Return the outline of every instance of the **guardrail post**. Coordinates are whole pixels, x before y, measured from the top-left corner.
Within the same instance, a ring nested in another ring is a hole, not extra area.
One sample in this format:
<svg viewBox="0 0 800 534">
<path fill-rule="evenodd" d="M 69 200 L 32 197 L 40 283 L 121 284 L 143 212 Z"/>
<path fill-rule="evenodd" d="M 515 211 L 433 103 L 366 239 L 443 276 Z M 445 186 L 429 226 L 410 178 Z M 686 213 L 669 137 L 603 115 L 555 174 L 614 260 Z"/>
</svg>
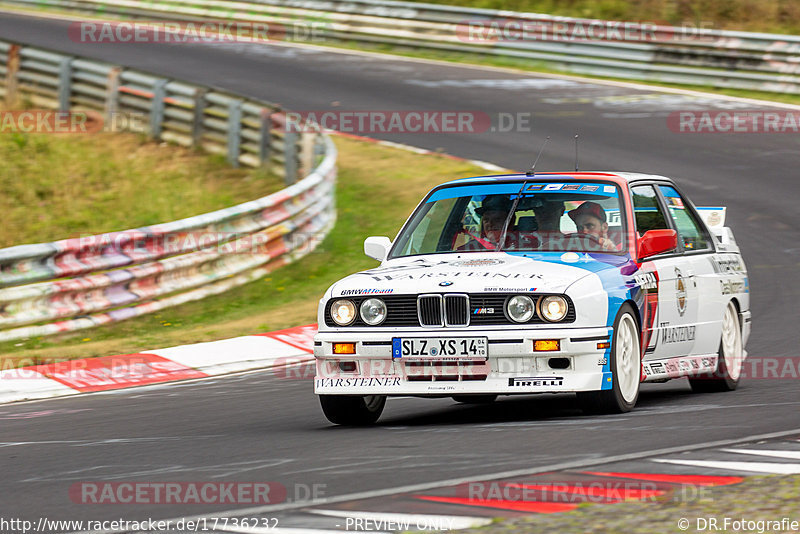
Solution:
<svg viewBox="0 0 800 534">
<path fill-rule="evenodd" d="M 72 57 L 65 57 L 60 61 L 59 68 L 59 82 L 58 89 L 59 111 L 66 112 L 70 110 L 72 87 Z"/>
<path fill-rule="evenodd" d="M 326 150 L 324 139 L 321 133 L 318 133 L 315 137 L 314 141 L 313 154 L 313 166 L 316 166 L 320 161 L 324 157 Z"/>
<path fill-rule="evenodd" d="M 9 48 L 6 60 L 6 77 L 5 84 L 6 88 L 5 101 L 6 107 L 13 108 L 17 105 L 18 89 L 18 81 L 17 74 L 19 70 L 20 62 L 20 45 L 12 44 Z"/>
<path fill-rule="evenodd" d="M 241 137 L 242 100 L 234 100 L 229 103 L 228 107 L 227 152 L 228 162 L 235 167 L 239 167 L 239 160 Z"/>
<path fill-rule="evenodd" d="M 316 132 L 312 131 L 308 131 L 301 134 L 300 145 L 300 173 L 304 176 L 310 173 L 314 166 L 314 144 L 316 136 Z"/>
<path fill-rule="evenodd" d="M 157 79 L 153 85 L 153 94 L 150 112 L 150 136 L 156 139 L 160 139 L 163 124 L 166 89 L 167 79 Z"/>
<path fill-rule="evenodd" d="M 197 88 L 193 96 L 194 104 L 194 113 L 192 127 L 192 147 L 197 148 L 201 147 L 204 126 L 203 123 L 205 117 L 206 99 L 207 90 L 202 88 Z"/>
<path fill-rule="evenodd" d="M 287 129 L 284 135 L 285 179 L 286 185 L 291 185 L 295 183 L 297 179 L 298 167 L 297 156 L 297 149 L 299 134 L 288 129 Z"/>
<path fill-rule="evenodd" d="M 105 114 L 107 122 L 112 128 L 116 128 L 115 116 L 118 112 L 119 106 L 119 95 L 120 77 L 122 69 L 118 67 L 110 69 L 108 76 L 106 86 Z"/>
<path fill-rule="evenodd" d="M 259 160 L 262 166 L 266 166 L 269 164 L 269 160 L 271 148 L 271 138 L 272 122 L 271 111 L 265 108 L 261 113 L 261 124 L 259 134 Z"/>
</svg>

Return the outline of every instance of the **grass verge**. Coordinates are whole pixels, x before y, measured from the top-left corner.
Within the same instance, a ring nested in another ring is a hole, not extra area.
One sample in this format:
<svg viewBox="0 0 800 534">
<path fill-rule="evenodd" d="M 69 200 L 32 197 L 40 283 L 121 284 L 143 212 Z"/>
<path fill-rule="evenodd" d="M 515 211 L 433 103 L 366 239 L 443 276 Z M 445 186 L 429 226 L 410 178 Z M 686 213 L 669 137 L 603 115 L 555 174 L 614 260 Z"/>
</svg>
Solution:
<svg viewBox="0 0 800 534">
<path fill-rule="evenodd" d="M 21 134 L 0 134 L 0 211 L 3 215 L 3 223 L 0 227 L 0 248 L 24 243 L 47 242 L 65 238 L 133 228 L 179 219 L 253 200 L 284 187 L 281 180 L 262 171 L 233 169 L 220 157 L 206 155 L 178 146 L 144 140 L 138 134 L 89 134 L 85 135 Z"/>
<path fill-rule="evenodd" d="M 335 138 L 339 151 L 339 181 L 337 187 L 338 220 L 334 229 L 315 251 L 297 263 L 277 270 L 268 277 L 218 295 L 146 316 L 85 331 L 0 344 L 1 364 L 8 366 L 9 362 L 56 361 L 73 358 L 119 354 L 256 333 L 315 322 L 317 301 L 332 282 L 350 273 L 377 264 L 363 254 L 363 239 L 370 235 L 395 235 L 402 223 L 424 193 L 433 186 L 448 179 L 486 173 L 481 169 L 468 163 L 436 155 L 418 155 L 407 151 L 345 138 Z"/>
<path fill-rule="evenodd" d="M 544 532 L 571 533 L 619 533 L 636 534 L 722 531 L 735 532 L 796 532 L 798 528 L 770 525 L 758 522 L 779 521 L 786 517 L 790 521 L 800 522 L 798 507 L 800 500 L 800 476 L 795 475 L 750 477 L 740 484 L 713 488 L 701 487 L 689 487 L 693 491 L 678 492 L 648 501 L 632 501 L 615 504 L 586 504 L 570 512 L 554 514 L 540 514 L 499 521 L 481 528 L 462 531 L 466 534 L 504 534 L 513 533 L 531 534 Z M 723 529 L 725 518 L 735 521 L 742 520 L 755 522 L 755 526 L 737 529 L 732 526 Z M 702 521 L 716 517 L 718 529 L 710 528 Z"/>
<path fill-rule="evenodd" d="M 654 24 L 681 26 L 718 30 L 731 30 L 785 34 L 797 34 L 800 30 L 800 4 L 789 0 L 564 0 L 406 0 L 413 2 L 433 3 L 453 6 L 533 13 L 543 13 L 559 16 L 607 20 L 636 21 Z M 8 5 L 4 9 L 23 10 L 38 10 L 53 13 L 72 14 L 76 12 L 43 3 L 35 6 L 27 7 Z"/>
</svg>

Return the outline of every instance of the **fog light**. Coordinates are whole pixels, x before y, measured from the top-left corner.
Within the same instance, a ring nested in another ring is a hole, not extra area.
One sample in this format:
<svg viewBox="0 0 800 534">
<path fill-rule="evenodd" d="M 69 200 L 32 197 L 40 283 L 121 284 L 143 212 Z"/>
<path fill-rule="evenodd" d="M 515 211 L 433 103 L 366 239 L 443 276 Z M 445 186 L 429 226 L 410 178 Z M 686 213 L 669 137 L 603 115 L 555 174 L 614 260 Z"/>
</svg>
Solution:
<svg viewBox="0 0 800 534">
<path fill-rule="evenodd" d="M 343 372 L 355 372 L 357 368 L 356 366 L 356 362 L 352 361 L 341 361 L 343 362 L 339 362 L 339 369 Z"/>
<path fill-rule="evenodd" d="M 356 344 L 354 343 L 333 343 L 333 354 L 355 354 L 356 352 L 355 348 Z"/>
<path fill-rule="evenodd" d="M 538 352 L 547 351 L 560 351 L 560 340 L 534 340 L 534 351 L 540 351 Z"/>
</svg>

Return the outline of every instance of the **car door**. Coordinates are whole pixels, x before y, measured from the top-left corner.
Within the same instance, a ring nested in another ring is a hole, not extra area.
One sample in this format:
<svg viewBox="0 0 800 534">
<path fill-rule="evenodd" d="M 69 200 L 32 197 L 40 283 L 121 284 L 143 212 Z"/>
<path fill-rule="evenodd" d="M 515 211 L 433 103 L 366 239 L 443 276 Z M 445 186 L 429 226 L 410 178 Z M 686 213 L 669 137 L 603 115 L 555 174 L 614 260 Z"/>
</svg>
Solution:
<svg viewBox="0 0 800 534">
<path fill-rule="evenodd" d="M 683 248 L 683 263 L 681 268 L 684 275 L 687 300 L 685 313 L 686 324 L 689 328 L 685 335 L 693 338 L 692 355 L 709 355 L 717 352 L 721 332 L 722 308 L 719 276 L 712 262 L 715 250 L 713 239 L 688 199 L 672 185 L 662 184 L 658 186 L 664 200 L 670 217 L 678 234 L 679 247 Z"/>
<path fill-rule="evenodd" d="M 634 276 L 644 293 L 643 334 L 644 360 L 656 360 L 692 354 L 694 339 L 692 327 L 696 316 L 697 297 L 689 281 L 683 252 L 680 247 L 674 251 L 648 258 Z M 631 188 L 637 234 L 641 236 L 648 230 L 663 229 L 676 229 L 655 184 L 635 184 Z"/>
</svg>

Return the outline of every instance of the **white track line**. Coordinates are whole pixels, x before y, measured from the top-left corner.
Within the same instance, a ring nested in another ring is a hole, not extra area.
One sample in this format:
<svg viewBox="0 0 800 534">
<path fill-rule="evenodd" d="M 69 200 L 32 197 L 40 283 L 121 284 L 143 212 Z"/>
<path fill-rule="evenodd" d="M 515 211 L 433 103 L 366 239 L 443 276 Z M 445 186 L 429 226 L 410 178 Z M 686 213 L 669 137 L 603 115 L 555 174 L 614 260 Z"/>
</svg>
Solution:
<svg viewBox="0 0 800 534">
<path fill-rule="evenodd" d="M 800 464 L 784 464 L 764 462 L 745 462 L 723 461 L 684 460 L 662 459 L 654 459 L 653 462 L 681 465 L 746 472 L 769 474 L 800 474 Z"/>
<path fill-rule="evenodd" d="M 333 517 L 369 520 L 371 525 L 377 528 L 387 528 L 391 530 L 432 530 L 455 530 L 485 526 L 493 521 L 489 518 L 485 518 L 466 516 L 419 514 L 393 513 L 359 511 L 341 510 L 318 510 L 308 510 L 309 513 Z M 397 528 L 388 528 L 388 524 L 395 524 Z M 354 530 L 363 530 L 358 527 Z"/>
<path fill-rule="evenodd" d="M 789 459 L 800 460 L 800 451 L 772 450 L 735 449 L 723 449 L 724 452 L 747 454 Z"/>
</svg>

